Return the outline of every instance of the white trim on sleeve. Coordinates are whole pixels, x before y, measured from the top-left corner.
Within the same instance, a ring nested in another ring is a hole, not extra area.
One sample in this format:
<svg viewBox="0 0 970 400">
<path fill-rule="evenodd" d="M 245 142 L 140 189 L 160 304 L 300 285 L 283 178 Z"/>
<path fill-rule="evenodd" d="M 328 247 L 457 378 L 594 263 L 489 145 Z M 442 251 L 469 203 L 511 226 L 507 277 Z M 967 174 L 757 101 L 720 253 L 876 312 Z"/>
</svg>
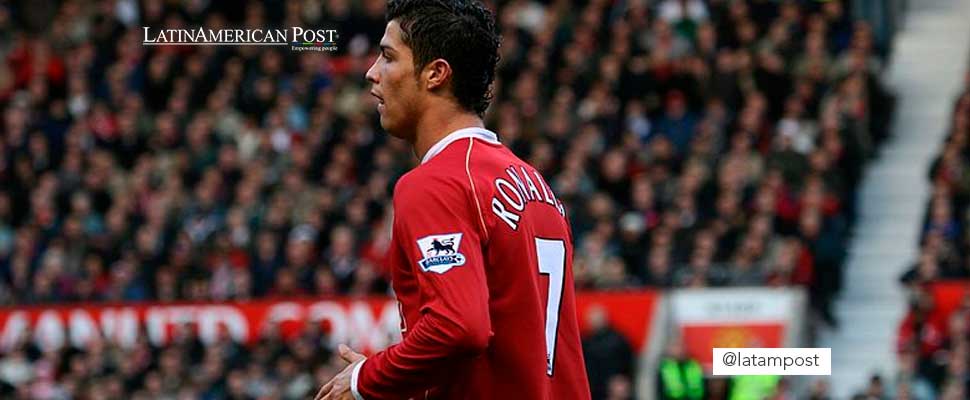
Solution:
<svg viewBox="0 0 970 400">
<path fill-rule="evenodd" d="M 355 400 L 364 400 L 358 389 L 358 379 L 360 370 L 366 359 L 364 359 L 355 365 L 352 371 L 351 380 L 350 384 L 351 392 Z"/>
</svg>

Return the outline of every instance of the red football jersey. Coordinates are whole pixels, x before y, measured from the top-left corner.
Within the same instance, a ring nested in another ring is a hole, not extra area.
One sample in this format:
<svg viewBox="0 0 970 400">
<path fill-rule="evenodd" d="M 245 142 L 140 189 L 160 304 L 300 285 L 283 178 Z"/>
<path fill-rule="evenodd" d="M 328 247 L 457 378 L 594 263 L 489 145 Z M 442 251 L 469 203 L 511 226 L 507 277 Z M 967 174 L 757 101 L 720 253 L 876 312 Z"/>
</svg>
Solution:
<svg viewBox="0 0 970 400">
<path fill-rule="evenodd" d="M 395 213 L 389 259 L 393 287 L 401 307 L 403 340 L 359 364 L 351 377 L 352 391 L 357 399 L 496 399 L 565 400 L 590 398 L 578 327 L 572 271 L 573 243 L 563 207 L 540 174 L 498 142 L 494 133 L 480 128 L 467 128 L 453 132 L 432 147 L 420 165 L 402 177 L 395 187 L 393 201 Z"/>
</svg>

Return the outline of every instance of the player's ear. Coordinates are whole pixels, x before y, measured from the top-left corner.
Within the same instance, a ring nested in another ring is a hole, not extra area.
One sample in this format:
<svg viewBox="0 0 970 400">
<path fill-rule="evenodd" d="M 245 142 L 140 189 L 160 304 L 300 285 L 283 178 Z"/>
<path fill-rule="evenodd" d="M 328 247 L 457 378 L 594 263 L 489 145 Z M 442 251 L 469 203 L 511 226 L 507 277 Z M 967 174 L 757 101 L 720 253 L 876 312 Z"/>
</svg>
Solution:
<svg viewBox="0 0 970 400">
<path fill-rule="evenodd" d="M 444 59 L 439 58 L 432 61 L 426 65 L 424 72 L 426 79 L 426 89 L 430 91 L 445 86 L 450 79 L 452 74 L 452 70 L 450 64 Z"/>
</svg>

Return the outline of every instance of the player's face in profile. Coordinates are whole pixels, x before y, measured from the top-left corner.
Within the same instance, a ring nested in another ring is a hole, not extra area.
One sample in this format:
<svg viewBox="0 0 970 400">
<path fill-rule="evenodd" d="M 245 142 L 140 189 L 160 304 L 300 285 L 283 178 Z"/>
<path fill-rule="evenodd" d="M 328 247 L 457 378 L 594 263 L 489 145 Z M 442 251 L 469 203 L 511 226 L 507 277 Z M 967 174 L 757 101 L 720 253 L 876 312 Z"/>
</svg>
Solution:
<svg viewBox="0 0 970 400">
<path fill-rule="evenodd" d="M 413 133 L 417 110 L 418 82 L 414 69 L 413 56 L 410 48 L 401 41 L 401 31 L 397 21 L 392 21 L 387 24 L 385 33 L 380 42 L 381 53 L 366 74 L 366 79 L 373 84 L 371 92 L 378 100 L 378 110 L 382 127 L 391 134 L 397 137 L 408 140 Z"/>
</svg>

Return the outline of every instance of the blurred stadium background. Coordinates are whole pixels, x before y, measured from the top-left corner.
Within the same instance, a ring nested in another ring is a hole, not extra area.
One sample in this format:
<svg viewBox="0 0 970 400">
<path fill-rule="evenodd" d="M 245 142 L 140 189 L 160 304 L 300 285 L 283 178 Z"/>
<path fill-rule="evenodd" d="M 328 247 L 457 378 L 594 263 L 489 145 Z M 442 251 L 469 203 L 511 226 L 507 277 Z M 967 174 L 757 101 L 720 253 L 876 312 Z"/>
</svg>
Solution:
<svg viewBox="0 0 970 400">
<path fill-rule="evenodd" d="M 576 240 L 575 274 L 593 399 L 966 399 L 970 380 L 970 234 L 967 207 L 970 202 L 970 2 L 957 0 L 513 0 L 486 2 L 497 11 L 504 39 L 494 101 L 485 120 L 506 145 L 543 172 L 567 207 Z M 271 1 L 159 0 L 12 0 L 0 6 L 0 397 L 16 399 L 303 399 L 343 366 L 332 352 L 339 342 L 373 353 L 398 339 L 397 316 L 382 262 L 389 240 L 390 188 L 416 162 L 406 144 L 382 134 L 364 76 L 384 29 L 384 0 Z M 305 27 L 338 29 L 338 51 L 329 53 L 240 46 L 143 47 L 143 28 Z M 710 347 L 781 347 L 833 347 L 832 377 L 712 377 Z"/>
</svg>

